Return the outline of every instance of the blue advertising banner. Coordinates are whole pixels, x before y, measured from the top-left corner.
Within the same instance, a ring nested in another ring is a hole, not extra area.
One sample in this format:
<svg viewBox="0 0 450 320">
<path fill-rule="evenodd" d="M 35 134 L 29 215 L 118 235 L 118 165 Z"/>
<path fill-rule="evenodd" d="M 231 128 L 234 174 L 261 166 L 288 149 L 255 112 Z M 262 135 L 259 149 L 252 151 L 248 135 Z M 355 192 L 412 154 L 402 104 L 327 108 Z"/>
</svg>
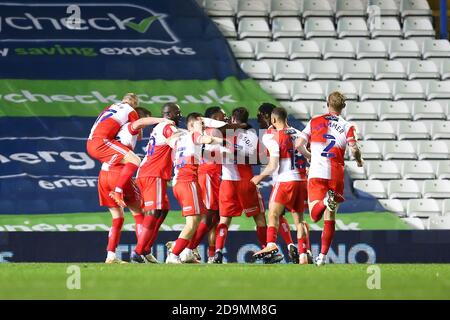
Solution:
<svg viewBox="0 0 450 320">
<path fill-rule="evenodd" d="M 329 263 L 450 263 L 450 230 L 421 231 L 337 231 L 327 258 Z M 103 262 L 106 254 L 107 232 L 0 232 L 0 262 Z M 252 254 L 259 248 L 255 232 L 238 231 L 230 233 L 224 253 L 224 262 L 250 263 Z M 153 248 L 153 253 L 159 261 L 163 262 L 167 254 L 165 242 L 177 239 L 179 232 L 160 232 Z M 128 260 L 130 252 L 134 248 L 136 240 L 133 232 L 123 232 L 117 253 L 123 260 Z M 314 256 L 318 254 L 321 233 L 312 231 L 311 236 L 312 249 Z M 206 243 L 202 243 L 199 248 L 203 261 L 205 261 L 207 249 Z M 284 244 L 279 243 L 280 247 L 285 258 L 281 263 L 286 263 L 288 255 Z"/>
</svg>

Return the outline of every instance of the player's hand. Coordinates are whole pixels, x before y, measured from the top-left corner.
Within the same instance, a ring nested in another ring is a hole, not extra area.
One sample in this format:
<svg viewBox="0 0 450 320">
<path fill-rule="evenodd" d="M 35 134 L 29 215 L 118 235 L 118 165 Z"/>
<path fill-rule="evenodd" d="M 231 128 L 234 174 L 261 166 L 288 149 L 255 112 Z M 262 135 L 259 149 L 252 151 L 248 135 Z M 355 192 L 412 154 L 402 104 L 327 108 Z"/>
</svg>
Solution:
<svg viewBox="0 0 450 320">
<path fill-rule="evenodd" d="M 256 175 L 258 176 L 254 176 L 250 181 L 256 185 L 257 185 L 259 184 L 261 180 L 260 176 Z"/>
<path fill-rule="evenodd" d="M 173 120 L 165 119 L 164 119 L 164 123 L 165 122 L 170 125 L 173 125 L 174 127 L 175 123 Z"/>
</svg>

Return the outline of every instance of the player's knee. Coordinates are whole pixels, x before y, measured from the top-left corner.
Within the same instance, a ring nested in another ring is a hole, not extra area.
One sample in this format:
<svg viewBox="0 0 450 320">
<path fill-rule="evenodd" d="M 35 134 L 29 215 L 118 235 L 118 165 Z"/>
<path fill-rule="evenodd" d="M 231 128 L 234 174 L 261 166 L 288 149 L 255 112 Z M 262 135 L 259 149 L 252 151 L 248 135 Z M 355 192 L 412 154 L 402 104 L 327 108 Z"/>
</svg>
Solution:
<svg viewBox="0 0 450 320">
<path fill-rule="evenodd" d="M 134 165 L 139 166 L 141 162 L 141 160 L 134 152 L 130 151 L 129 152 L 124 158 L 126 162 L 136 164 Z"/>
</svg>

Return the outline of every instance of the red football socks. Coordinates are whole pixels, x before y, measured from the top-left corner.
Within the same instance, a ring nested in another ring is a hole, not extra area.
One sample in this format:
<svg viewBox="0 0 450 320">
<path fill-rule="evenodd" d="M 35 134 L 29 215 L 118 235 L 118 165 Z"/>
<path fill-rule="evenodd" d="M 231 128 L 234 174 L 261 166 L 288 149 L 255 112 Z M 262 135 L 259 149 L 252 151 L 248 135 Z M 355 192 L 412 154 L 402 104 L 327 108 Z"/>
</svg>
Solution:
<svg viewBox="0 0 450 320">
<path fill-rule="evenodd" d="M 208 248 L 208 257 L 214 257 L 215 253 L 215 248 L 217 248 L 213 245 L 210 245 Z"/>
<path fill-rule="evenodd" d="M 289 224 L 287 220 L 284 216 L 280 216 L 279 219 L 279 226 L 278 231 L 286 244 L 288 245 L 292 243 L 293 243 L 292 237 L 291 235 L 290 228 Z"/>
<path fill-rule="evenodd" d="M 188 246 L 189 249 L 195 249 L 200 243 L 203 238 L 208 232 L 209 230 L 207 225 L 203 222 L 201 222 L 198 227 L 194 236 L 191 240 Z"/>
<path fill-rule="evenodd" d="M 109 232 L 109 236 L 107 250 L 113 252 L 115 252 L 120 240 L 121 231 L 123 224 L 124 220 L 123 216 L 122 218 L 116 218 L 112 220 L 112 226 Z"/>
<path fill-rule="evenodd" d="M 322 233 L 321 246 L 321 253 L 325 255 L 327 254 L 335 233 L 335 221 L 333 220 L 324 220 L 324 225 Z"/>
<path fill-rule="evenodd" d="M 185 249 L 189 242 L 189 240 L 181 238 L 178 238 L 176 241 L 174 246 L 172 250 L 172 253 L 178 256 L 179 256 L 181 252 Z"/>
<path fill-rule="evenodd" d="M 305 220 L 303 223 L 305 228 L 306 234 L 306 238 L 305 242 L 307 249 L 307 250 L 311 251 L 310 235 L 309 230 L 309 226 L 307 222 Z"/>
<path fill-rule="evenodd" d="M 258 227 L 257 225 L 256 229 L 257 237 L 261 247 L 263 248 L 266 246 L 267 242 L 267 230 L 268 230 L 266 226 L 262 227 Z"/>
<path fill-rule="evenodd" d="M 268 227 L 267 228 L 267 243 L 275 243 L 277 239 L 277 231 L 276 227 L 270 226 Z"/>
<path fill-rule="evenodd" d="M 228 228 L 226 224 L 220 223 L 219 223 L 216 230 L 216 250 L 221 250 L 225 247 L 224 246 L 228 231 Z"/>
<path fill-rule="evenodd" d="M 157 219 L 153 229 L 153 231 L 149 240 L 145 246 L 144 248 L 144 252 L 150 252 L 152 246 L 157 237 L 160 227 L 164 221 L 166 217 L 166 215 L 163 215 L 158 218 Z"/>
<path fill-rule="evenodd" d="M 305 253 L 307 252 L 306 237 L 302 237 L 304 238 L 298 238 L 298 248 L 300 255 L 301 253 Z"/>
<path fill-rule="evenodd" d="M 135 230 L 136 238 L 138 241 L 139 235 L 142 231 L 142 224 L 144 219 L 144 215 L 142 214 L 137 214 L 139 215 L 134 215 L 133 217 L 135 221 Z"/>
<path fill-rule="evenodd" d="M 139 166 L 136 165 L 132 163 L 126 163 L 122 169 L 119 176 L 117 181 L 116 188 L 120 188 L 120 190 L 123 190 L 128 181 L 130 181 L 132 177 L 139 167 Z"/>
<path fill-rule="evenodd" d="M 310 215 L 313 221 L 314 222 L 315 222 L 319 221 L 322 217 L 326 208 L 325 203 L 324 205 L 323 201 L 319 201 L 321 202 L 316 203 L 312 209 Z"/>
<path fill-rule="evenodd" d="M 151 238 L 152 234 L 154 230 L 154 226 L 156 222 L 157 219 L 152 215 L 146 215 L 142 224 L 142 231 L 140 235 L 139 234 L 138 242 L 136 246 L 135 251 L 137 254 L 141 255 L 145 252 L 144 248 Z"/>
</svg>

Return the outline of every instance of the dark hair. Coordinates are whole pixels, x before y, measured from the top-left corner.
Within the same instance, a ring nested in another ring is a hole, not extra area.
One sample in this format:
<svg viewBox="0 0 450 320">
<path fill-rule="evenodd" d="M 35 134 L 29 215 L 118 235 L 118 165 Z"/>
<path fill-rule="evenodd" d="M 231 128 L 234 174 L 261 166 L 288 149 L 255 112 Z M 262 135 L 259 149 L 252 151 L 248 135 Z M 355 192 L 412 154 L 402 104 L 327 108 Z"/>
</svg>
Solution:
<svg viewBox="0 0 450 320">
<path fill-rule="evenodd" d="M 190 123 L 190 122 L 194 121 L 200 117 L 202 117 L 202 115 L 201 114 L 197 112 L 195 112 L 188 114 L 188 116 L 186 118 L 186 124 Z"/>
<path fill-rule="evenodd" d="M 166 108 L 180 108 L 178 104 L 171 102 L 167 102 L 169 103 L 166 103 L 162 106 L 161 111 L 162 111 Z"/>
<path fill-rule="evenodd" d="M 139 118 L 150 117 L 152 115 L 150 111 L 142 107 L 139 107 L 135 108 L 135 109 L 138 114 Z"/>
<path fill-rule="evenodd" d="M 217 106 L 213 106 L 208 108 L 205 110 L 204 116 L 208 118 L 210 118 L 216 113 L 221 111 L 222 109 L 221 107 Z"/>
<path fill-rule="evenodd" d="M 281 107 L 276 107 L 278 108 L 273 109 L 272 114 L 272 116 L 274 116 L 280 120 L 282 121 L 286 121 L 287 117 L 288 117 L 286 109 Z"/>
<path fill-rule="evenodd" d="M 265 102 L 260 105 L 258 111 L 263 114 L 268 115 L 270 116 L 272 112 L 276 107 L 274 104 Z"/>
<path fill-rule="evenodd" d="M 239 108 L 235 108 L 232 112 L 232 116 L 238 121 L 242 123 L 247 123 L 249 117 L 249 113 L 247 109 L 244 107 L 237 107 Z"/>
</svg>

